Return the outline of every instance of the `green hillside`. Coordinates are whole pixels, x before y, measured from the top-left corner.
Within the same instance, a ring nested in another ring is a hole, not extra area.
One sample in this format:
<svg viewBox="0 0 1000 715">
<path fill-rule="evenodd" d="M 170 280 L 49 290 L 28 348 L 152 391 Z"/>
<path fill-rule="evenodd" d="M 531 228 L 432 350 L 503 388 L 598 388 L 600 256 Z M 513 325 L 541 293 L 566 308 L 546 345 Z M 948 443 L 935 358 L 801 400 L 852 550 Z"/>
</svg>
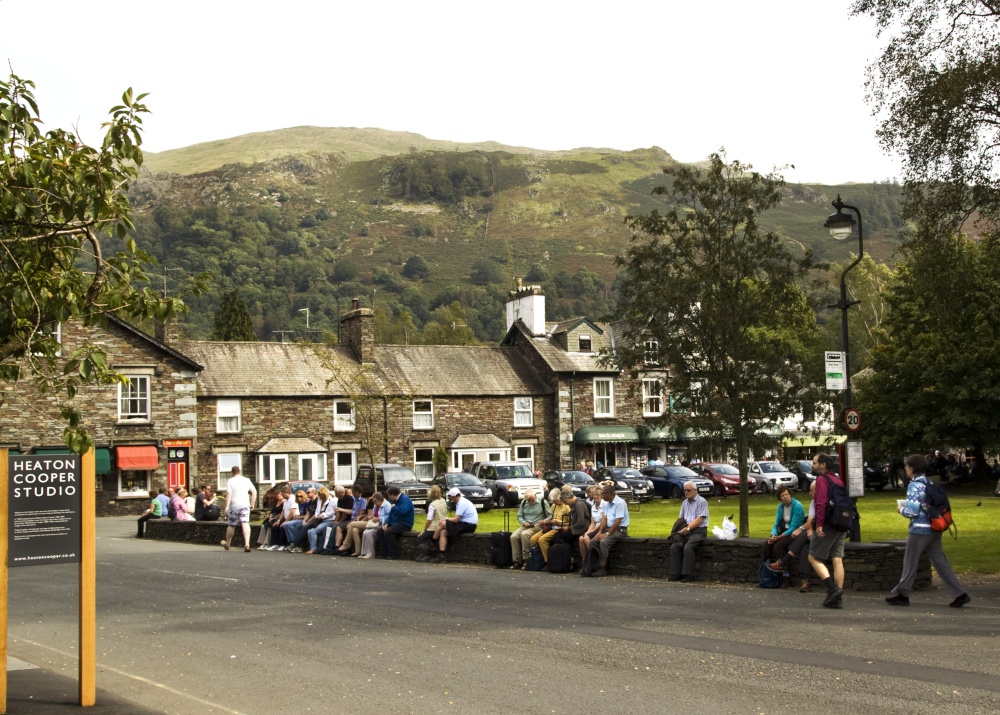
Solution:
<svg viewBox="0 0 1000 715">
<path fill-rule="evenodd" d="M 516 275 L 546 288 L 548 316 L 554 320 L 580 315 L 603 318 L 611 308 L 615 277 L 614 259 L 631 241 L 623 217 L 664 207 L 651 190 L 667 180 L 661 170 L 674 160 L 658 147 L 625 151 L 598 149 L 546 152 L 487 143 L 475 145 L 433 141 L 413 134 L 372 129 L 324 129 L 304 127 L 228 139 L 149 156 L 131 195 L 138 214 L 137 241 L 166 266 L 167 285 L 178 285 L 183 276 L 208 269 L 215 277 L 211 293 L 194 300 L 183 330 L 192 338 L 209 337 L 220 295 L 237 287 L 248 304 L 260 339 L 275 339 L 279 330 L 296 330 L 295 338 L 305 338 L 303 308 L 310 308 L 310 327 L 335 335 L 338 317 L 354 296 L 375 307 L 380 342 L 498 340 L 502 333 L 502 302 Z M 897 242 L 899 188 L 889 184 L 836 186 L 790 185 L 781 206 L 764 217 L 797 250 L 811 249 L 819 258 L 841 261 L 856 244 L 834 242 L 822 225 L 838 192 L 865 212 L 866 248 L 882 261 L 891 258 Z"/>
</svg>

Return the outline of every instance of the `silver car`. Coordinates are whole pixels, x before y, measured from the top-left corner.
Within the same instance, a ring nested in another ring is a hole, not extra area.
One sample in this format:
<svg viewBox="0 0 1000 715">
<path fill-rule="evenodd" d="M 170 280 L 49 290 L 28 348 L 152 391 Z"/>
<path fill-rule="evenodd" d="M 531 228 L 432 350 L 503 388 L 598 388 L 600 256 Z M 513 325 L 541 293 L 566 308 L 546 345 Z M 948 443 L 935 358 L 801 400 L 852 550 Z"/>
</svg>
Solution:
<svg viewBox="0 0 1000 715">
<path fill-rule="evenodd" d="M 749 471 L 756 479 L 759 493 L 773 493 L 776 488 L 782 485 L 786 486 L 792 491 L 796 491 L 798 487 L 798 477 L 787 470 L 785 466 L 780 463 L 771 461 L 750 462 Z"/>
</svg>

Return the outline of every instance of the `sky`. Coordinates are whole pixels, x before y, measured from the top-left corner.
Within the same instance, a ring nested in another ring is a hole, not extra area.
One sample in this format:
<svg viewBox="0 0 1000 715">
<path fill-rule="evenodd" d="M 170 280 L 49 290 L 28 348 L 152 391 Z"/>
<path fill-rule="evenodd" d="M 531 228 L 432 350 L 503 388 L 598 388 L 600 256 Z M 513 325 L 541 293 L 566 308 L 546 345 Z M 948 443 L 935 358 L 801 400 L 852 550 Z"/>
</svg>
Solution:
<svg viewBox="0 0 1000 715">
<path fill-rule="evenodd" d="M 868 18 L 848 18 L 850 0 L 725 0 L 679 1 L 509 0 L 500 4 L 444 0 L 312 1 L 205 0 L 0 0 L 0 58 L 15 75 L 34 81 L 41 116 L 49 127 L 76 128 L 88 144 L 101 141 L 100 125 L 127 87 L 149 94 L 143 147 L 151 153 L 250 133 L 297 126 L 370 127 L 415 132 L 430 138 L 462 142 L 491 141 L 548 150 L 593 146 L 629 150 L 657 145 L 682 162 L 698 161 L 724 146 L 728 156 L 767 171 L 779 166 L 789 182 L 841 183 L 879 181 L 901 176 L 899 159 L 884 154 L 874 135 L 876 123 L 865 101 L 865 67 L 878 55 L 879 43 Z"/>
</svg>

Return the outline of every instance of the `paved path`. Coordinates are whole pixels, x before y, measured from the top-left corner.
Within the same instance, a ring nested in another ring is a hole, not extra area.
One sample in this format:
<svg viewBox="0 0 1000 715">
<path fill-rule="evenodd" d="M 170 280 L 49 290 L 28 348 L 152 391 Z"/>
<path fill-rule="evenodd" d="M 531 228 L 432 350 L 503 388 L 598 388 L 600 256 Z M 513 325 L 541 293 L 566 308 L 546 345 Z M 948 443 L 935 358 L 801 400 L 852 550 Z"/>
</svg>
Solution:
<svg viewBox="0 0 1000 715">
<path fill-rule="evenodd" d="M 654 713 L 675 712 L 712 714 L 809 710 L 810 685 L 837 693 L 842 705 L 828 712 L 933 713 L 997 712 L 1000 700 L 999 585 L 989 582 L 969 588 L 974 602 L 966 609 L 949 609 L 943 590 L 917 593 L 910 609 L 885 606 L 882 594 L 847 594 L 843 611 L 821 609 L 819 595 L 739 587 L 502 571 L 462 565 L 442 566 L 235 550 L 131 539 L 133 519 L 101 519 L 98 523 L 98 684 L 103 696 L 135 703 L 129 712 L 204 713 L 341 713 L 365 708 L 390 713 Z M 10 570 L 10 655 L 39 667 L 33 686 L 11 673 L 9 713 L 47 711 L 20 708 L 45 677 L 76 677 L 75 566 L 60 565 Z"/>
</svg>

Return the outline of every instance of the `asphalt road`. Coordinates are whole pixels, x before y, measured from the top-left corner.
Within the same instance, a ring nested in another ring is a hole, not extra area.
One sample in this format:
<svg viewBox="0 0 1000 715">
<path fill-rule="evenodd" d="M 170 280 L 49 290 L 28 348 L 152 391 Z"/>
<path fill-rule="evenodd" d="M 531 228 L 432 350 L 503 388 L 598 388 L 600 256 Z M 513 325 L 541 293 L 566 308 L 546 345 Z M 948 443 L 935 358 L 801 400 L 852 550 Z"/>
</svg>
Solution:
<svg viewBox="0 0 1000 715">
<path fill-rule="evenodd" d="M 943 589 L 915 593 L 909 609 L 885 606 L 882 594 L 847 594 L 843 611 L 820 608 L 821 595 L 750 588 L 503 571 L 462 565 L 434 565 L 235 550 L 131 539 L 133 519 L 98 519 L 98 686 L 107 697 L 123 698 L 141 708 L 168 713 L 342 713 L 358 711 L 398 713 L 761 713 L 806 711 L 840 713 L 994 713 L 1000 710 L 1000 584 L 986 583 L 968 587 L 974 602 L 964 609 L 950 609 Z M 10 570 L 9 652 L 12 656 L 54 674 L 76 677 L 76 566 L 54 565 Z"/>
</svg>

